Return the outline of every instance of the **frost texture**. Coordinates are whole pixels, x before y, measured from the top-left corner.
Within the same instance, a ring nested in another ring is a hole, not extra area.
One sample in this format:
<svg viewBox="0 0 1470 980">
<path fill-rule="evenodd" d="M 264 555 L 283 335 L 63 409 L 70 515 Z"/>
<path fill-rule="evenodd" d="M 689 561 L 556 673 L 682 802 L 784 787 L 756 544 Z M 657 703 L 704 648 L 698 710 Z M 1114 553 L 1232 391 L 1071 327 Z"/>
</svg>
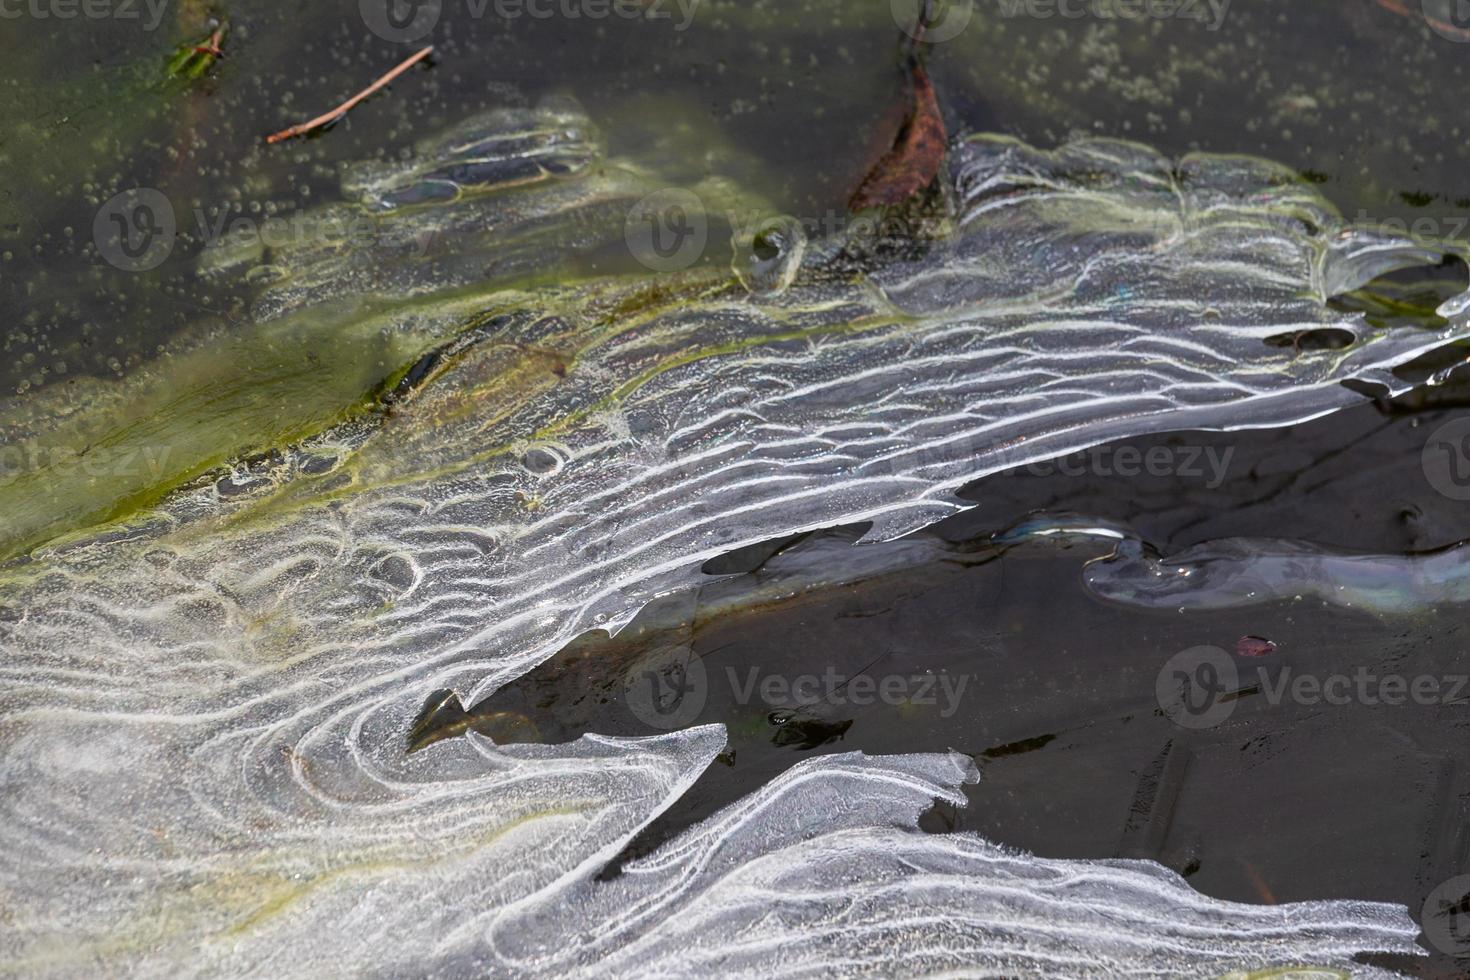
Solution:
<svg viewBox="0 0 1470 980">
<path fill-rule="evenodd" d="M 1415 929 L 1392 906 L 1349 902 L 1267 907 L 1235 905 L 1200 897 L 1176 874 L 1144 861 L 1049 861 L 1001 848 L 970 835 L 916 835 L 915 818 L 936 797 L 963 804 L 955 785 L 976 775 L 964 756 L 868 758 L 856 753 L 802 762 L 757 793 L 608 884 L 575 887 L 572 902 L 550 895 L 497 926 L 490 938 L 502 956 L 516 956 L 537 935 L 571 935 L 580 940 L 557 956 L 516 957 L 515 964 L 588 975 L 919 975 L 961 970 L 980 975 L 1082 977 L 1212 975 L 1243 967 L 1297 961 L 1344 962 L 1365 945 L 1410 952 Z M 614 928 L 582 930 L 585 918 Z M 577 969 L 594 955 L 593 969 Z"/>
<path fill-rule="evenodd" d="M 614 974 L 912 972 L 970 967 L 1031 975 L 1193 975 L 1292 962 L 1345 966 L 1357 950 L 1412 952 L 1415 928 L 1402 908 L 1339 901 L 1259 908 L 1203 900 L 1173 875 L 1144 863 L 1048 861 L 1001 851 L 971 836 L 924 837 L 913 820 L 935 795 L 953 800 L 970 771 L 950 756 L 813 759 L 606 884 L 592 877 L 638 828 L 680 794 L 723 747 L 723 732 L 706 726 L 655 738 L 500 748 L 473 736 L 405 755 L 405 736 L 428 692 L 448 686 L 471 701 L 530 669 L 587 627 L 618 628 L 655 594 L 691 583 L 703 558 L 793 530 L 867 519 L 887 539 L 963 508 L 952 491 L 980 474 L 1162 427 L 1269 425 L 1316 416 L 1357 399 L 1337 382 L 1354 377 L 1401 390 L 1389 368 L 1466 332 L 1462 312 L 1440 331 L 1375 331 L 1325 300 L 1389 267 L 1428 258 L 1417 246 L 1345 229 L 1314 192 L 1259 161 L 1200 157 L 1174 163 L 1134 144 L 1090 141 L 1050 153 L 987 137 L 956 147 L 952 177 L 960 211 L 953 236 L 860 261 L 839 243 L 812 243 L 790 288 L 761 299 L 702 274 L 469 297 L 463 281 L 475 264 L 451 249 L 455 310 L 473 301 L 486 313 L 443 373 L 378 427 L 326 435 L 343 459 L 325 475 L 300 474 L 268 494 L 222 499 L 211 489 L 182 492 L 132 532 L 49 553 L 7 572 L 0 604 L 5 679 L 0 715 L 0 945 L 22 970 L 63 975 L 106 963 L 107 972 L 309 976 L 357 971 Z M 377 174 L 367 182 L 390 229 L 456 228 L 469 209 L 502 208 L 509 228 L 563 220 L 592 235 L 586 213 L 644 189 L 630 170 L 594 194 L 598 168 L 565 166 L 552 184 L 525 179 L 446 201 L 443 169 L 421 164 L 435 191 L 416 196 Z M 264 316 L 306 300 L 331 271 L 311 257 L 283 256 Z M 1263 338 L 1332 325 L 1358 336 L 1348 350 L 1292 352 Z M 405 288 L 415 267 L 379 255 L 384 280 Z M 484 119 L 472 139 L 431 143 L 437 153 L 486 144 Z M 372 263 L 335 253 L 358 289 Z M 491 119 L 533 130 L 546 121 L 509 112 Z"/>
</svg>

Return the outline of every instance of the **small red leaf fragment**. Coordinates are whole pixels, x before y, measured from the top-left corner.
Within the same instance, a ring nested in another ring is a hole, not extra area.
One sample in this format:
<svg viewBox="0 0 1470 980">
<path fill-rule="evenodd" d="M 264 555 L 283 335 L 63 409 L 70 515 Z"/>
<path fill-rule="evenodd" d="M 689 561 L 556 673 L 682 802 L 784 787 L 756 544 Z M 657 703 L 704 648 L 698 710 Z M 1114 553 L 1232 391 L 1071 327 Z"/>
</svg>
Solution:
<svg viewBox="0 0 1470 980">
<path fill-rule="evenodd" d="M 947 134 L 934 90 L 922 66 L 915 64 L 911 71 L 913 101 L 911 109 L 891 148 L 879 159 L 850 200 L 849 207 L 854 212 L 875 206 L 901 203 L 932 183 L 942 166 L 947 142 Z"/>
<path fill-rule="evenodd" d="M 1267 656 L 1275 652 L 1277 646 L 1273 641 L 1259 636 L 1248 635 L 1242 637 L 1237 641 L 1236 648 L 1237 654 L 1243 657 L 1260 657 Z"/>
</svg>

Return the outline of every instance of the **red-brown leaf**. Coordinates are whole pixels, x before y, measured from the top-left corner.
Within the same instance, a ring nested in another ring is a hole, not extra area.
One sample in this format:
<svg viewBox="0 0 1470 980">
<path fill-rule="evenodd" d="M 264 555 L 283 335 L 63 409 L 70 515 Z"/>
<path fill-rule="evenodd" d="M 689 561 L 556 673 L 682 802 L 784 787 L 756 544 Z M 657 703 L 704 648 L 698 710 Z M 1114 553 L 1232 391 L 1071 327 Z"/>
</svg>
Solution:
<svg viewBox="0 0 1470 980">
<path fill-rule="evenodd" d="M 856 212 L 874 206 L 901 203 L 932 183 L 942 166 L 947 142 L 947 134 L 932 85 L 922 67 L 916 64 L 912 70 L 913 101 L 911 110 L 892 147 L 879 159 L 849 202 L 850 209 Z"/>
</svg>

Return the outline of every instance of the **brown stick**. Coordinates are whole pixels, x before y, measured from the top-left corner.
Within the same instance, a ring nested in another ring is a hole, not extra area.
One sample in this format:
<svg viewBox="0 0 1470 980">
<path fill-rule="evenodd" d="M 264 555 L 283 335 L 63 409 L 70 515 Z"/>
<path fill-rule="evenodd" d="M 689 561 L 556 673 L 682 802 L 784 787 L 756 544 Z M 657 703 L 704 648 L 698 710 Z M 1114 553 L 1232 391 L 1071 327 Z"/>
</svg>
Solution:
<svg viewBox="0 0 1470 980">
<path fill-rule="evenodd" d="M 337 121 L 358 104 L 388 84 L 415 64 L 429 55 L 434 50 L 431 45 L 418 51 L 367 87 L 337 107 L 307 122 L 290 127 L 266 137 L 266 143 L 271 144 L 302 135 Z"/>
</svg>

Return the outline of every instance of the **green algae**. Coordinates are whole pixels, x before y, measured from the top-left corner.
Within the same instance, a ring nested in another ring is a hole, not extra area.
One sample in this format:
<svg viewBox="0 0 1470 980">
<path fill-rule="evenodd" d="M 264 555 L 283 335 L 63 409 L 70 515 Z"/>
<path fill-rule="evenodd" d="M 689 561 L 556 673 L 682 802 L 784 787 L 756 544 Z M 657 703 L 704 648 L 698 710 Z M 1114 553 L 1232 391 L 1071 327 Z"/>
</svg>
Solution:
<svg viewBox="0 0 1470 980">
<path fill-rule="evenodd" d="M 106 411 L 79 411 L 51 430 L 7 447 L 11 464 L 20 468 L 0 484 L 0 549 L 12 555 L 69 529 L 118 519 L 157 501 L 170 489 L 252 450 L 287 444 L 333 424 L 365 406 L 370 393 L 390 373 L 431 345 L 434 338 L 388 330 L 394 312 L 347 307 L 333 312 L 319 310 L 291 319 L 260 336 L 219 338 L 154 366 L 97 397 Z"/>
<path fill-rule="evenodd" d="M 463 124 L 448 143 L 442 135 L 421 142 L 417 161 L 407 164 L 368 163 L 344 173 L 343 191 L 358 202 L 330 204 L 282 223 L 288 233 L 269 241 L 263 233 L 223 239 L 200 254 L 199 276 L 256 284 L 252 312 L 244 323 L 216 317 L 117 380 L 80 378 L 0 404 L 6 455 L 0 462 L 0 557 L 12 557 L 49 542 L 66 542 L 100 525 L 138 520 L 176 488 L 261 452 L 282 449 L 351 420 L 399 410 L 390 394 L 424 356 L 510 311 L 534 311 L 578 324 L 575 337 L 551 338 L 524 351 L 528 374 L 507 363 L 489 386 L 509 398 L 507 411 L 556 380 L 537 360 L 562 369 L 595 339 L 634 328 L 653 312 L 731 284 L 730 270 L 709 267 L 717 248 L 684 278 L 659 276 L 636 265 L 622 241 L 628 207 L 650 191 L 670 185 L 640 160 L 603 161 L 595 131 L 579 112 L 558 101 L 536 110 L 497 110 Z M 458 159 L 477 182 L 461 187 L 451 199 L 382 208 L 373 197 L 398 182 L 411 200 L 416 183 L 441 182 Z M 714 216 L 768 212 L 768 204 L 721 177 L 690 184 Z M 497 419 L 485 394 L 462 405 L 462 413 Z M 699 135 L 699 126 L 675 126 L 685 142 Z M 356 235 L 328 234 L 344 218 Z M 611 254 L 613 270 L 588 257 Z M 638 268 L 638 274 L 608 274 L 619 266 Z M 545 165 L 527 172 L 526 153 Z M 454 420 L 446 408 L 436 422 Z M 321 490 L 308 478 L 303 489 Z"/>
</svg>

